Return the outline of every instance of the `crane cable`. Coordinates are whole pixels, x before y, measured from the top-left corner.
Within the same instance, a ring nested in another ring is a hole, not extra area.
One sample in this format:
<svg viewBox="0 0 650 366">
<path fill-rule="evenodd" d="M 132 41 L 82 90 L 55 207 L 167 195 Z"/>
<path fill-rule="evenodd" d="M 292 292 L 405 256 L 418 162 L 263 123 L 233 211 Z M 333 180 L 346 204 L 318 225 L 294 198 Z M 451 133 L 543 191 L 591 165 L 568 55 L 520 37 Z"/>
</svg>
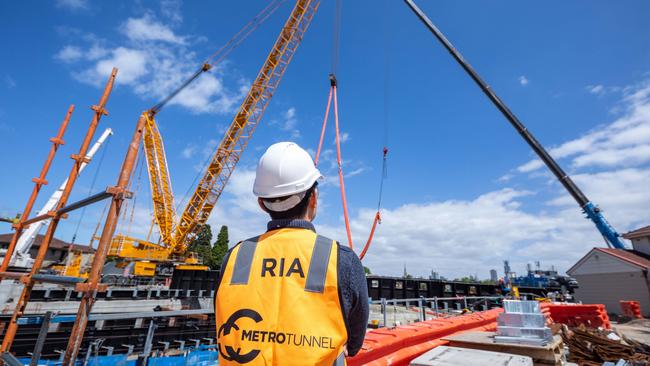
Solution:
<svg viewBox="0 0 650 366">
<path fill-rule="evenodd" d="M 382 154 L 382 168 L 379 187 L 377 210 L 368 240 L 359 257 L 363 259 L 371 243 L 377 224 L 381 222 L 381 208 L 384 186 L 384 182 L 388 175 L 387 168 L 388 145 L 389 127 L 389 94 L 390 90 L 389 86 L 390 74 L 390 52 L 389 48 L 390 32 L 390 19 L 388 9 L 389 0 L 385 0 L 384 5 L 384 76 L 383 99 L 383 118 L 384 130 Z"/>
<path fill-rule="evenodd" d="M 107 136 L 107 138 L 101 155 L 99 160 L 97 164 L 97 167 L 94 173 L 90 187 L 89 186 L 87 197 L 90 197 L 93 191 L 100 171 L 107 151 L 111 141 L 112 133 Z M 79 219 L 77 222 L 76 227 L 71 240 L 70 244 L 74 244 L 76 240 L 80 227 L 82 220 L 84 217 L 87 206 L 84 206 L 81 211 Z"/>
<path fill-rule="evenodd" d="M 188 86 L 203 73 L 208 71 L 221 62 L 247 38 L 251 34 L 273 14 L 286 0 L 273 0 L 243 27 L 225 44 L 203 62 L 200 68 L 196 71 L 184 82 L 177 88 L 148 110 L 151 117 L 157 113 L 172 99 Z"/>
<path fill-rule="evenodd" d="M 143 168 L 145 164 L 143 162 L 145 154 L 140 154 L 139 165 L 137 180 L 136 187 L 134 191 L 131 207 L 130 217 L 126 233 L 127 236 L 130 236 L 132 226 L 134 219 L 134 215 L 136 207 L 137 199 L 137 195 L 140 191 L 142 176 Z"/>
<path fill-rule="evenodd" d="M 341 144 L 339 124 L 337 89 L 337 80 L 335 74 L 338 63 L 341 16 L 341 1 L 337 0 L 335 12 L 332 57 L 332 72 L 329 77 L 330 83 L 330 88 L 317 151 L 314 161 L 315 165 L 318 165 L 319 160 L 322 149 L 329 113 L 333 102 L 335 129 L 335 139 L 337 155 L 337 160 L 338 172 L 344 218 L 349 247 L 353 250 L 353 244 L 346 198 L 340 144 Z M 382 150 L 383 155 L 382 170 L 377 211 L 375 215 L 369 236 L 359 256 L 360 259 L 363 259 L 368 250 L 373 239 L 377 224 L 381 223 L 381 199 L 383 191 L 383 181 L 386 176 L 386 165 L 388 150 L 385 146 Z"/>
<path fill-rule="evenodd" d="M 121 218 L 118 218 L 117 232 L 121 235 L 123 232 L 124 227 L 124 223 L 126 220 L 127 214 L 129 211 L 129 204 L 131 200 L 125 200 L 122 205 L 120 209 Z M 138 159 L 133 167 L 132 166 L 131 172 L 127 186 L 127 191 L 132 192 L 134 197 L 137 192 L 133 192 L 133 182 L 136 175 L 135 173 L 141 165 L 143 158 L 143 154 L 138 153 Z M 137 148 L 142 150 L 142 144 Z"/>
<path fill-rule="evenodd" d="M 390 90 L 389 86 L 390 74 L 390 52 L 389 48 L 390 44 L 390 20 L 388 8 L 389 1 L 385 0 L 384 5 L 384 51 L 384 76 L 383 99 L 383 118 L 384 130 L 382 154 L 382 168 L 379 188 L 377 210 L 368 240 L 360 255 L 361 260 L 365 256 L 375 232 L 376 225 L 381 222 L 381 208 L 384 186 L 384 182 L 388 175 L 387 168 L 387 164 L 389 127 L 389 94 Z"/>
</svg>

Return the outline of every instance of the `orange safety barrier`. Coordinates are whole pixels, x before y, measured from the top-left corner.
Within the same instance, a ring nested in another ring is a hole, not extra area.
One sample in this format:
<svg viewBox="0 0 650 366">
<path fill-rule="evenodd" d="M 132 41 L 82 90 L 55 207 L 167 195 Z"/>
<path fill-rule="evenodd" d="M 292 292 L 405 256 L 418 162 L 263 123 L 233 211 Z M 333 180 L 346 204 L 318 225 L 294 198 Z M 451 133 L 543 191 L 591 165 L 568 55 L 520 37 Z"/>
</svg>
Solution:
<svg viewBox="0 0 650 366">
<path fill-rule="evenodd" d="M 440 345 L 447 344 L 440 339 L 463 331 L 492 331 L 496 329 L 496 318 L 504 309 L 494 309 L 450 318 L 439 318 L 397 327 L 392 329 L 382 328 L 369 331 L 366 335 L 362 348 L 358 354 L 353 357 L 347 358 L 347 365 L 351 366 L 360 365 L 407 365 L 413 359 L 427 351 Z"/>
<path fill-rule="evenodd" d="M 607 329 L 611 329 L 611 324 L 605 306 L 601 304 L 580 304 L 558 303 L 541 303 L 540 306 L 543 313 L 548 315 L 556 323 L 565 324 L 571 326 L 575 326 L 584 325 L 593 328 L 602 327 Z"/>
<path fill-rule="evenodd" d="M 619 301 L 623 315 L 632 318 L 639 318 L 639 319 L 643 318 L 642 314 L 641 313 L 640 304 L 638 301 L 628 300 L 623 300 Z"/>
</svg>

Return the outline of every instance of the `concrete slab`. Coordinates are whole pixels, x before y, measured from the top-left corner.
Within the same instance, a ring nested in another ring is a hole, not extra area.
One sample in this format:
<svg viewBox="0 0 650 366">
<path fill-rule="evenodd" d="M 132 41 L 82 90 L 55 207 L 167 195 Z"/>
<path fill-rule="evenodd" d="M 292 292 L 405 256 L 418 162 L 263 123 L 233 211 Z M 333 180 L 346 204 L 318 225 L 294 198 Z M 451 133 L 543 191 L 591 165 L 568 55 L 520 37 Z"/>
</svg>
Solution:
<svg viewBox="0 0 650 366">
<path fill-rule="evenodd" d="M 618 324 L 613 324 L 614 330 L 621 334 L 634 340 L 646 344 L 650 344 L 650 319 L 636 319 L 626 323 Z"/>
<path fill-rule="evenodd" d="M 533 366 L 533 362 L 530 357 L 503 353 L 444 346 L 440 346 L 418 357 L 409 364 L 412 366 Z"/>
<path fill-rule="evenodd" d="M 563 353 L 563 341 L 559 335 L 555 335 L 552 341 L 544 346 L 538 346 L 522 344 L 495 343 L 495 332 L 467 332 L 448 337 L 443 339 L 450 342 L 448 346 L 499 352 L 527 356 L 532 357 L 534 365 L 561 365 Z"/>
</svg>

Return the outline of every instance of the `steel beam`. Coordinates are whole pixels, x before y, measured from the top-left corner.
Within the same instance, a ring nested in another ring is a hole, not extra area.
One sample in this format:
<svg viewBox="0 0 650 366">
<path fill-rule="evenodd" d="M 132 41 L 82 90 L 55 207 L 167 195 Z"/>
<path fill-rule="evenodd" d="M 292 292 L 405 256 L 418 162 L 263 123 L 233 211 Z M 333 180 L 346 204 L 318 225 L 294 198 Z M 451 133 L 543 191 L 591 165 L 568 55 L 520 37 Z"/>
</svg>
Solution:
<svg viewBox="0 0 650 366">
<path fill-rule="evenodd" d="M 78 152 L 78 153 L 71 156 L 74 161 L 65 186 L 54 211 L 57 211 L 66 206 L 67 201 L 76 182 L 80 172 L 82 164 L 87 163 L 88 159 L 86 158 L 87 152 L 100 120 L 102 116 L 107 114 L 105 106 L 111 93 L 117 72 L 117 68 L 114 68 L 108 80 L 98 105 L 92 106 L 94 114 Z M 8 326 L 2 344 L 0 348 L 0 352 L 7 352 L 10 350 L 16 334 L 18 326 L 17 319 L 22 316 L 29 301 L 34 284 L 32 277 L 37 274 L 40 270 L 56 230 L 61 217 L 60 215 L 54 215 L 41 243 L 29 275 L 25 279 L 27 280 L 19 298 Z"/>
<path fill-rule="evenodd" d="M 52 312 L 48 311 L 44 315 L 35 346 L 32 355 L 30 362 L 30 366 L 37 366 L 47 335 L 51 318 L 52 318 Z"/>
<path fill-rule="evenodd" d="M 140 145 L 145 124 L 145 119 L 143 114 L 138 120 L 137 124 L 121 168 L 116 186 L 111 189 L 118 193 L 113 195 L 99 243 L 93 259 L 92 265 L 87 283 L 87 288 L 80 302 L 77 314 L 77 319 L 70 334 L 70 336 L 63 361 L 63 366 L 69 366 L 74 364 L 78 354 L 91 310 L 96 299 L 96 292 L 101 278 L 101 274 L 106 258 L 111 241 L 114 235 L 125 196 L 119 192 L 126 192 L 127 187 L 134 169 L 138 154 L 138 150 Z"/>
</svg>

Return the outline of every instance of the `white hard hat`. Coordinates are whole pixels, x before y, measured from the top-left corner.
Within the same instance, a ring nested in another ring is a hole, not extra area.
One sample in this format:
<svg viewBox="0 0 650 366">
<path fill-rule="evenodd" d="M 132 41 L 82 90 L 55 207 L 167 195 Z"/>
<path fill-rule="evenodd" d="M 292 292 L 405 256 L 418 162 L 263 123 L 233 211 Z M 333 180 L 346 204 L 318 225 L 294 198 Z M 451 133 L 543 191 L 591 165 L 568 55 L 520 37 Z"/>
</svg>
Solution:
<svg viewBox="0 0 650 366">
<path fill-rule="evenodd" d="M 253 191 L 256 196 L 262 198 L 275 198 L 288 196 L 307 191 L 322 176 L 319 170 L 315 166 L 313 161 L 309 153 L 293 142 L 279 142 L 270 146 L 262 156 L 259 161 L 257 168 Z"/>
</svg>

